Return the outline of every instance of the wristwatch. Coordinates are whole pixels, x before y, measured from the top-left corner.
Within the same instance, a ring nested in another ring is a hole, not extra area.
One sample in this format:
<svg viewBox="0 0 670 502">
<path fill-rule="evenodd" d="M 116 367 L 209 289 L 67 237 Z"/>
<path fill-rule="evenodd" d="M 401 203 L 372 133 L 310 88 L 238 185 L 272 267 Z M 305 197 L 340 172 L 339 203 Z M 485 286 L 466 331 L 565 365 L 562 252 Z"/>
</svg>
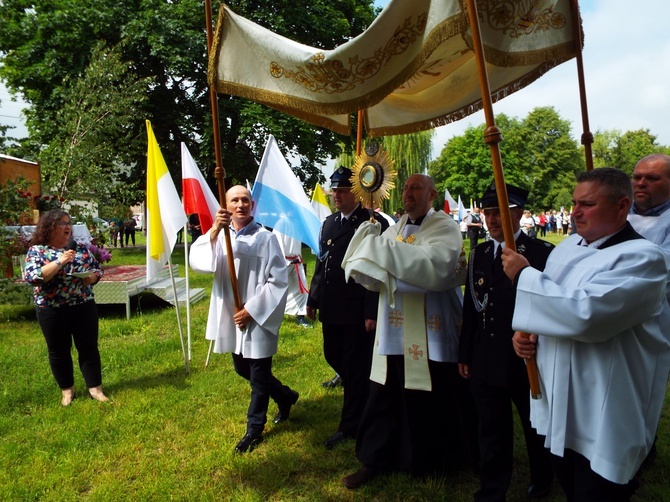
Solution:
<svg viewBox="0 0 670 502">
<path fill-rule="evenodd" d="M 62 263 L 61 263 L 59 258 L 57 258 L 56 262 L 57 264 L 59 269 L 62 268 Z"/>
</svg>

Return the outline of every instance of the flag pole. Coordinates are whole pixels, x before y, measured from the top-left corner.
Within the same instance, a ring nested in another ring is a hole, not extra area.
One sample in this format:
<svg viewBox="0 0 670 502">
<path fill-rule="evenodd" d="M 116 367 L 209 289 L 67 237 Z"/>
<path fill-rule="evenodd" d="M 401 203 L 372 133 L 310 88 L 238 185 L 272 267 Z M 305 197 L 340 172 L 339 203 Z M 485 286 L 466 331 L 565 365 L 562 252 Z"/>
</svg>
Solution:
<svg viewBox="0 0 670 502">
<path fill-rule="evenodd" d="M 484 142 L 489 145 L 493 166 L 494 178 L 506 247 L 516 252 L 512 222 L 499 145 L 502 140 L 501 130 L 496 125 L 493 110 L 489 82 L 483 50 L 483 44 L 481 36 L 476 0 L 467 0 L 467 6 L 472 38 L 472 44 L 476 61 L 482 98 L 482 103 L 486 120 L 486 129 L 484 135 Z M 539 383 L 539 376 L 534 356 L 526 360 L 526 364 L 532 399 L 541 399 L 541 391 Z"/>
<path fill-rule="evenodd" d="M 221 151 L 218 106 L 218 97 L 214 86 L 210 85 L 209 91 L 213 130 L 213 141 L 215 150 L 216 166 L 214 174 L 217 181 L 220 206 L 225 209 L 226 205 L 225 172 L 223 165 Z M 228 266 L 236 311 L 239 312 L 243 308 L 239 294 L 236 275 L 229 227 L 223 227 L 225 239 Z M 211 54 L 213 42 L 212 11 L 211 0 L 205 0 L 206 26 L 208 54 Z"/>
<path fill-rule="evenodd" d="M 189 269 L 189 256 L 187 224 L 183 230 L 184 236 L 183 241 L 184 239 L 185 268 L 186 290 L 186 303 L 187 325 L 187 335 L 188 357 L 188 361 L 191 361 L 192 357 L 192 346 L 191 327 L 190 304 L 190 292 Z"/>
<path fill-rule="evenodd" d="M 181 313 L 180 315 L 178 296 L 173 272 L 171 259 L 171 255 L 168 255 L 168 267 L 171 281 L 175 304 L 176 313 L 179 327 L 179 331 L 182 350 L 186 369 L 186 373 L 189 374 L 190 370 L 189 363 L 184 341 L 183 328 L 181 320 Z"/>
</svg>

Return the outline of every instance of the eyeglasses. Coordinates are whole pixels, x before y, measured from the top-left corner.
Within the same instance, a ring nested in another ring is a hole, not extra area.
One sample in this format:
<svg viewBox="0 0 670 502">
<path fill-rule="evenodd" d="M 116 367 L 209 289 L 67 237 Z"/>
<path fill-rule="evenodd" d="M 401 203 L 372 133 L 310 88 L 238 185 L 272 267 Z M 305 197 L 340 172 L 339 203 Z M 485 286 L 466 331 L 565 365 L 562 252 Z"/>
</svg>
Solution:
<svg viewBox="0 0 670 502">
<path fill-rule="evenodd" d="M 63 227 L 71 226 L 73 224 L 70 222 L 58 222 L 57 225 Z"/>
</svg>

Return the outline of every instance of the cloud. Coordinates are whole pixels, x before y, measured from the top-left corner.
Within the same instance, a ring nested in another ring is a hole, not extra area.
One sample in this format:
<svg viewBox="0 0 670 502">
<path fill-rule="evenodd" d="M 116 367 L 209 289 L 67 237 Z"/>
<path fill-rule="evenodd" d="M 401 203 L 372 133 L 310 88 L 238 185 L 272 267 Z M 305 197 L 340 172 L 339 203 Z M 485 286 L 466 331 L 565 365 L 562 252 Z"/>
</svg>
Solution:
<svg viewBox="0 0 670 502">
<path fill-rule="evenodd" d="M 591 132 L 615 129 L 624 132 L 630 130 L 649 129 L 660 145 L 670 145 L 670 86 L 670 32 L 667 28 L 667 21 L 670 17 L 670 3 L 651 0 L 626 1 L 622 0 L 590 0 L 580 2 L 585 38 L 583 57 L 589 122 Z M 576 60 L 571 60 L 552 70 L 531 85 L 493 105 L 494 114 L 502 113 L 520 118 L 525 117 L 534 107 L 553 106 L 563 118 L 572 122 L 573 137 L 579 139 L 583 131 L 577 75 Z M 433 158 L 438 155 L 448 139 L 461 134 L 467 126 L 485 123 L 483 113 L 479 112 L 458 122 L 438 128 L 433 147 Z"/>
</svg>

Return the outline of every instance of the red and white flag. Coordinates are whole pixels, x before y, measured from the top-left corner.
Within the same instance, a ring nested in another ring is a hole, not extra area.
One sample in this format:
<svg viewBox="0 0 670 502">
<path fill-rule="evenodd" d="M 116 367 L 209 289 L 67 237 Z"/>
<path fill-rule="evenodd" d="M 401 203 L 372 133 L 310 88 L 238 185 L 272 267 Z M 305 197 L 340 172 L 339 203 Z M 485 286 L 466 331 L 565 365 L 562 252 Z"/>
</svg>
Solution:
<svg viewBox="0 0 670 502">
<path fill-rule="evenodd" d="M 445 189 L 444 202 L 444 212 L 448 214 L 450 213 L 452 209 L 456 209 L 458 206 L 456 202 L 451 196 L 448 190 L 449 189 Z"/>
<path fill-rule="evenodd" d="M 206 233 L 211 227 L 215 218 L 220 205 L 218 201 L 206 182 L 185 144 L 181 142 L 182 166 L 182 194 L 184 211 L 188 215 L 196 213 L 198 216 L 202 234 Z"/>
</svg>

